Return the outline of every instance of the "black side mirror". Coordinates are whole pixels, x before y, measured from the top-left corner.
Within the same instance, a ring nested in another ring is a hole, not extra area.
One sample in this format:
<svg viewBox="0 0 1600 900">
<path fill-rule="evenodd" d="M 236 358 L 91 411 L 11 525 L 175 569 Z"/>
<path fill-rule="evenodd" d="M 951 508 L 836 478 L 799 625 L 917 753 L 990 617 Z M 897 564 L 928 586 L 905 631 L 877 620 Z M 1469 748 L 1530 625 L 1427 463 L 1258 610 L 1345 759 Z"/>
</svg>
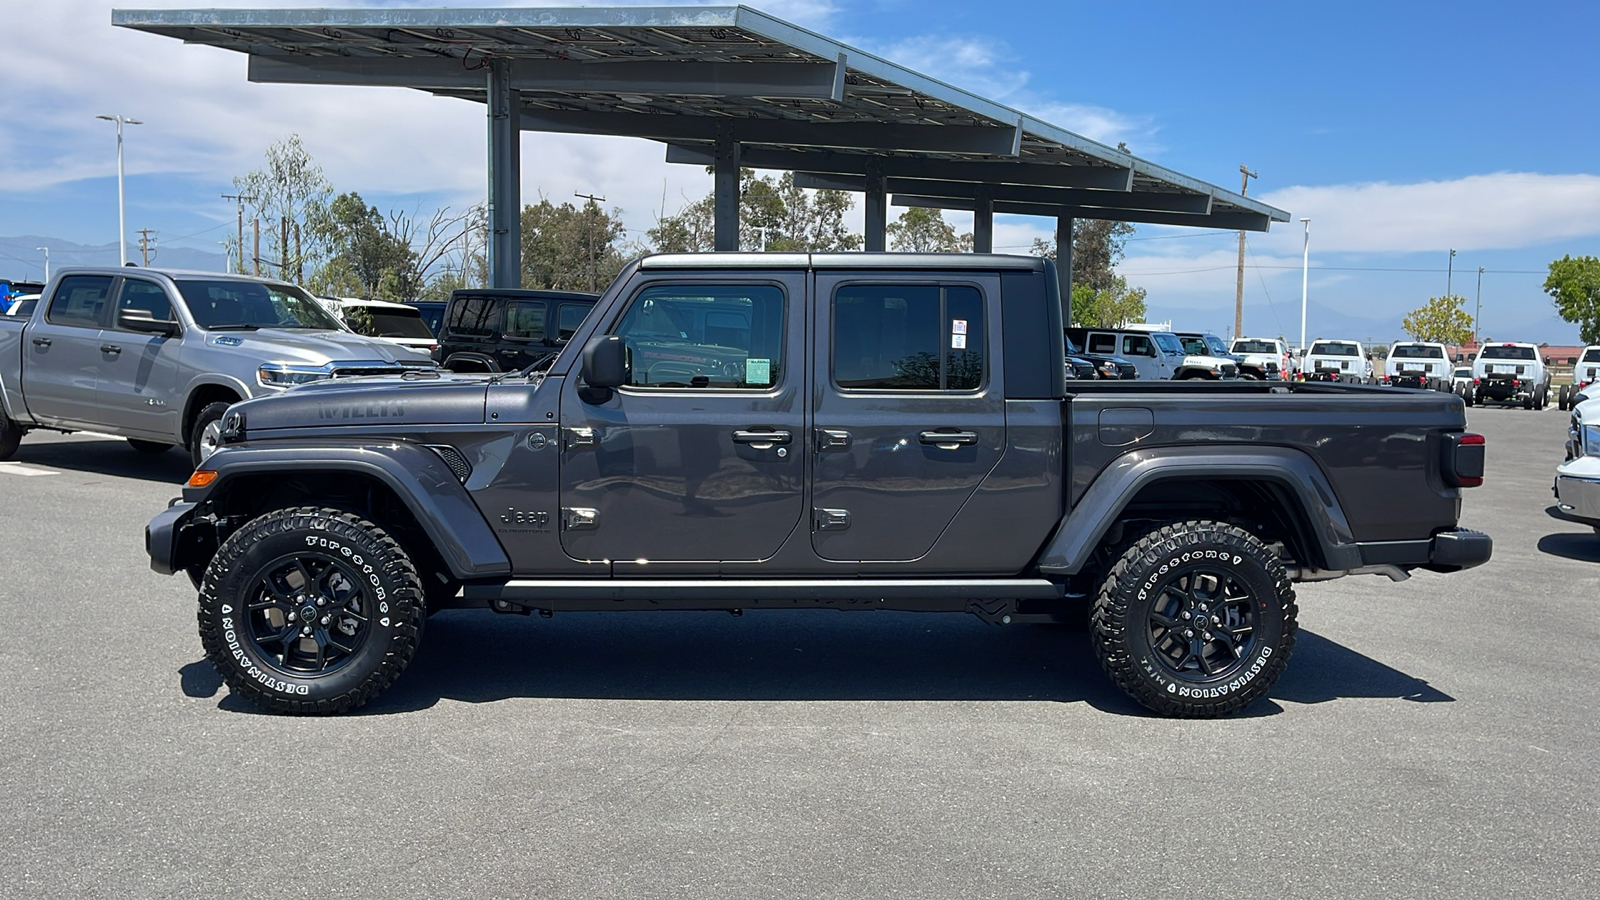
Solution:
<svg viewBox="0 0 1600 900">
<path fill-rule="evenodd" d="M 179 333 L 179 324 L 174 320 L 156 320 L 150 311 L 134 308 L 119 311 L 118 320 L 119 327 L 136 332 L 174 336 Z"/>
<path fill-rule="evenodd" d="M 628 370 L 627 347 L 621 336 L 609 335 L 595 338 L 586 343 L 582 356 L 582 379 L 590 387 L 600 389 L 613 389 L 628 383 Z"/>
</svg>

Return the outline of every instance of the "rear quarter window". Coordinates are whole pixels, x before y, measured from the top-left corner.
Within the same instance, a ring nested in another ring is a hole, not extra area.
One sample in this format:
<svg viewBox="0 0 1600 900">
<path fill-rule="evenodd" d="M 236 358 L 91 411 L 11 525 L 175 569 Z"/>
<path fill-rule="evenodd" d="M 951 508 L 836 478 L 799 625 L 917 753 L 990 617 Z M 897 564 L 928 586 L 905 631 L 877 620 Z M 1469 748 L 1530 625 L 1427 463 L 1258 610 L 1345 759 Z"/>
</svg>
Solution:
<svg viewBox="0 0 1600 900">
<path fill-rule="evenodd" d="M 463 295 L 454 299 L 446 313 L 445 328 L 452 336 L 467 337 L 488 337 L 493 335 L 498 325 L 500 303 L 496 297 L 476 295 Z"/>
</svg>

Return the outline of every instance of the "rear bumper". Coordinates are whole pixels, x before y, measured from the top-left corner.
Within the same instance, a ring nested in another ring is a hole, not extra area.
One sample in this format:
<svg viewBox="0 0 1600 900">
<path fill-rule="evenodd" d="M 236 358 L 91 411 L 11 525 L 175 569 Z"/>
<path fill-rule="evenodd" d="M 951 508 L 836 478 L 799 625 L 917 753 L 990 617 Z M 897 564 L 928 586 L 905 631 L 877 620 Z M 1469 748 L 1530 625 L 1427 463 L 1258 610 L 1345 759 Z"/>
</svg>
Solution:
<svg viewBox="0 0 1600 900">
<path fill-rule="evenodd" d="M 1491 558 L 1493 546 L 1491 537 L 1484 533 L 1462 528 L 1453 528 L 1439 533 L 1427 540 L 1365 543 L 1359 544 L 1362 561 L 1367 566 L 1392 565 L 1407 569 L 1420 568 L 1442 572 L 1454 572 L 1482 565 Z"/>
</svg>

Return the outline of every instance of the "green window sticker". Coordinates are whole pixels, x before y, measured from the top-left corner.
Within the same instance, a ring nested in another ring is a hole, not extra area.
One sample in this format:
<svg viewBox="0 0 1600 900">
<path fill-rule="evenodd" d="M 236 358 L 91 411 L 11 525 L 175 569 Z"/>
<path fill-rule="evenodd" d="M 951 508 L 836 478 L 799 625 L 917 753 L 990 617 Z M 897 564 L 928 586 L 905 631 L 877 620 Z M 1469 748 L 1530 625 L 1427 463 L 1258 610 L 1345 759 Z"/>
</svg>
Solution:
<svg viewBox="0 0 1600 900">
<path fill-rule="evenodd" d="M 769 385 L 771 381 L 771 359 L 748 358 L 745 365 L 745 382 L 750 385 Z"/>
</svg>

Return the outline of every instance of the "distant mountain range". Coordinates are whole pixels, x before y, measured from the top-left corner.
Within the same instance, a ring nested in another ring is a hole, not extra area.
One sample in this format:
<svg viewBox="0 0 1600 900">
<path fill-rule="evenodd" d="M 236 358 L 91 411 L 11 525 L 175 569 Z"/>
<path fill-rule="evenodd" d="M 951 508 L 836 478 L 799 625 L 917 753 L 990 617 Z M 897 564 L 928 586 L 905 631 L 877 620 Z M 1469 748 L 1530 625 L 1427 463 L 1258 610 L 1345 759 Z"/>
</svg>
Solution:
<svg viewBox="0 0 1600 900">
<path fill-rule="evenodd" d="M 0 237 L 0 280 L 43 280 L 45 254 L 37 248 L 48 247 L 51 270 L 72 266 L 114 266 L 119 264 L 119 248 L 115 242 L 102 245 L 84 245 L 56 238 L 28 235 L 13 237 Z M 152 266 L 222 272 L 226 267 L 226 256 L 222 253 L 183 247 L 161 247 L 158 236 L 150 261 Z M 136 263 L 140 260 L 137 242 L 130 242 L 128 249 L 130 260 Z"/>
</svg>

